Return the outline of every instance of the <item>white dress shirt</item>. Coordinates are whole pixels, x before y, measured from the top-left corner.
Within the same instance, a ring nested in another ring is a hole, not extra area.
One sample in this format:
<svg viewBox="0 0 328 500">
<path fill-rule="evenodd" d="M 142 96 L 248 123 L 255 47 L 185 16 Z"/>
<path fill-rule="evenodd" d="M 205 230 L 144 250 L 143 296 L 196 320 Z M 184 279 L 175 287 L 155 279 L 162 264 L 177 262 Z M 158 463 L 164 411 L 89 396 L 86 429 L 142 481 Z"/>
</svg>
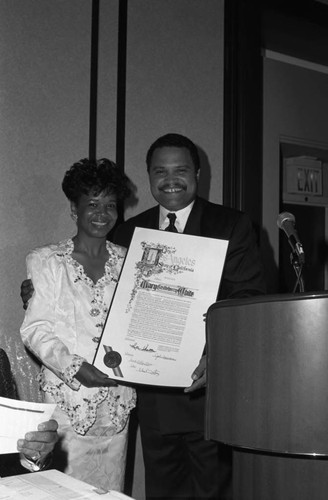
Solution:
<svg viewBox="0 0 328 500">
<path fill-rule="evenodd" d="M 175 213 L 176 216 L 175 225 L 179 233 L 181 233 L 184 231 L 186 224 L 194 203 L 193 200 L 188 206 L 178 211 L 174 212 L 168 210 L 161 206 L 160 205 L 159 226 L 159 230 L 164 230 L 168 227 L 169 223 L 169 219 L 167 217 L 167 213 Z"/>
</svg>

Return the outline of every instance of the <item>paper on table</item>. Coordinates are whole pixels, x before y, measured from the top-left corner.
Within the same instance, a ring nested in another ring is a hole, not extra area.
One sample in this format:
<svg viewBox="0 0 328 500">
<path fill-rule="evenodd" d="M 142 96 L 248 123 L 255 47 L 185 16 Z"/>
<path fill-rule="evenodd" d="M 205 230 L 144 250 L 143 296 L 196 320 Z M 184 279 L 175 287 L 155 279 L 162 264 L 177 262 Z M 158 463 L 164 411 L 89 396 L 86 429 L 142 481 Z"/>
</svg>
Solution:
<svg viewBox="0 0 328 500">
<path fill-rule="evenodd" d="M 0 429 L 0 454 L 13 453 L 17 452 L 17 440 L 23 438 L 27 432 L 36 431 L 39 424 L 50 419 L 56 406 L 55 404 L 47 404 L 23 401 L 0 397 L 0 420 L 1 424 Z"/>
<path fill-rule="evenodd" d="M 0 480 L 0 500 L 8 500 L 6 499 L 21 500 L 26 499 L 26 497 L 33 498 L 33 500 L 91 500 L 98 500 L 102 498 L 109 500 L 127 500 L 132 498 L 113 490 L 106 493 L 86 483 L 53 469 L 45 471 L 7 477 Z"/>
<path fill-rule="evenodd" d="M 202 355 L 205 343 L 205 326 L 204 315 L 211 304 L 216 300 L 228 245 L 228 241 L 136 227 L 94 361 L 95 366 L 112 378 L 126 382 L 177 387 L 186 387 L 192 383 L 191 376 Z"/>
</svg>

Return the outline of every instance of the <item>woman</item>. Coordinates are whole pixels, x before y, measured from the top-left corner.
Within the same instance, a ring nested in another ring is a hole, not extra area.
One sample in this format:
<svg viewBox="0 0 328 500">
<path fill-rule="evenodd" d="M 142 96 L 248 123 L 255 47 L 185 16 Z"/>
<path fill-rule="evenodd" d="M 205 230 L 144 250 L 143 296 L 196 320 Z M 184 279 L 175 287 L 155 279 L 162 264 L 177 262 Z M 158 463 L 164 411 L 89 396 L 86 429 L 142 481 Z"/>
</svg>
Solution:
<svg viewBox="0 0 328 500">
<path fill-rule="evenodd" d="M 95 161 L 84 159 L 72 166 L 65 174 L 62 187 L 71 205 L 71 215 L 77 226 L 77 232 L 74 238 L 33 250 L 27 257 L 27 272 L 33 283 L 35 292 L 29 303 L 21 330 L 23 342 L 43 363 L 39 379 L 45 402 L 57 402 L 57 408 L 54 417 L 59 422 L 60 449 L 61 455 L 56 454 L 61 463 L 54 461 L 54 466 L 77 478 L 106 490 L 111 489 L 122 491 L 124 479 L 129 411 L 135 406 L 135 394 L 132 388 L 119 386 L 91 364 L 95 353 L 124 259 L 125 249 L 106 240 L 107 233 L 115 226 L 117 218 L 117 203 L 129 194 L 128 179 L 112 162 L 106 159 Z"/>
</svg>

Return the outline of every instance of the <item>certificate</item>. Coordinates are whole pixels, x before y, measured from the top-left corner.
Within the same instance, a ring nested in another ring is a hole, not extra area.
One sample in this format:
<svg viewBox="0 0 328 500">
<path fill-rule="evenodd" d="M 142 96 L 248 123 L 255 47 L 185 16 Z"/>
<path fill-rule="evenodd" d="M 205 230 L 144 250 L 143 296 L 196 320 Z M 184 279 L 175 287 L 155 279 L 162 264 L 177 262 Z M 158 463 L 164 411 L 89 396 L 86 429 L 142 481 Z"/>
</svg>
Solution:
<svg viewBox="0 0 328 500">
<path fill-rule="evenodd" d="M 130 245 L 93 364 L 111 378 L 126 382 L 175 387 L 188 387 L 192 382 L 191 375 L 198 365 L 205 346 L 205 326 L 204 315 L 209 307 L 216 299 L 219 287 L 227 249 L 228 241 L 137 227 Z"/>
<path fill-rule="evenodd" d="M 0 435 L 0 454 L 14 453 L 17 452 L 17 439 L 23 439 L 27 432 L 36 431 L 39 424 L 49 420 L 57 406 L 54 404 L 40 403 L 23 401 L 0 397 L 0 420 L 1 424 Z"/>
</svg>

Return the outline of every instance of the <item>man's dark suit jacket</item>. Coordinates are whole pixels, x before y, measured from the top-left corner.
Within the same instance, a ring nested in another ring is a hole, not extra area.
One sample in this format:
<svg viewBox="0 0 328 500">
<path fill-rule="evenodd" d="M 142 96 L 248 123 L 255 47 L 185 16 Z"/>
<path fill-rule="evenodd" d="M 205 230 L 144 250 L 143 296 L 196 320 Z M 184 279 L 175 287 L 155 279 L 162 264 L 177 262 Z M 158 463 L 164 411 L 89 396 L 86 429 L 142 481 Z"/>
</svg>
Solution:
<svg viewBox="0 0 328 500">
<path fill-rule="evenodd" d="M 192 235 L 229 240 L 228 249 L 217 300 L 238 297 L 245 297 L 265 293 L 265 289 L 257 244 L 249 217 L 245 214 L 239 211 L 209 202 L 197 196 L 183 233 Z M 138 400 L 138 410 L 139 420 L 150 426 L 154 425 L 156 411 L 159 428 L 163 434 L 180 433 L 199 431 L 204 432 L 204 419 L 205 391 L 201 390 L 191 394 L 186 394 L 180 389 L 162 388 L 141 386 L 137 388 Z M 158 229 L 159 219 L 159 206 L 155 206 L 120 225 L 115 231 L 114 242 L 128 248 L 135 227 Z"/>
</svg>

